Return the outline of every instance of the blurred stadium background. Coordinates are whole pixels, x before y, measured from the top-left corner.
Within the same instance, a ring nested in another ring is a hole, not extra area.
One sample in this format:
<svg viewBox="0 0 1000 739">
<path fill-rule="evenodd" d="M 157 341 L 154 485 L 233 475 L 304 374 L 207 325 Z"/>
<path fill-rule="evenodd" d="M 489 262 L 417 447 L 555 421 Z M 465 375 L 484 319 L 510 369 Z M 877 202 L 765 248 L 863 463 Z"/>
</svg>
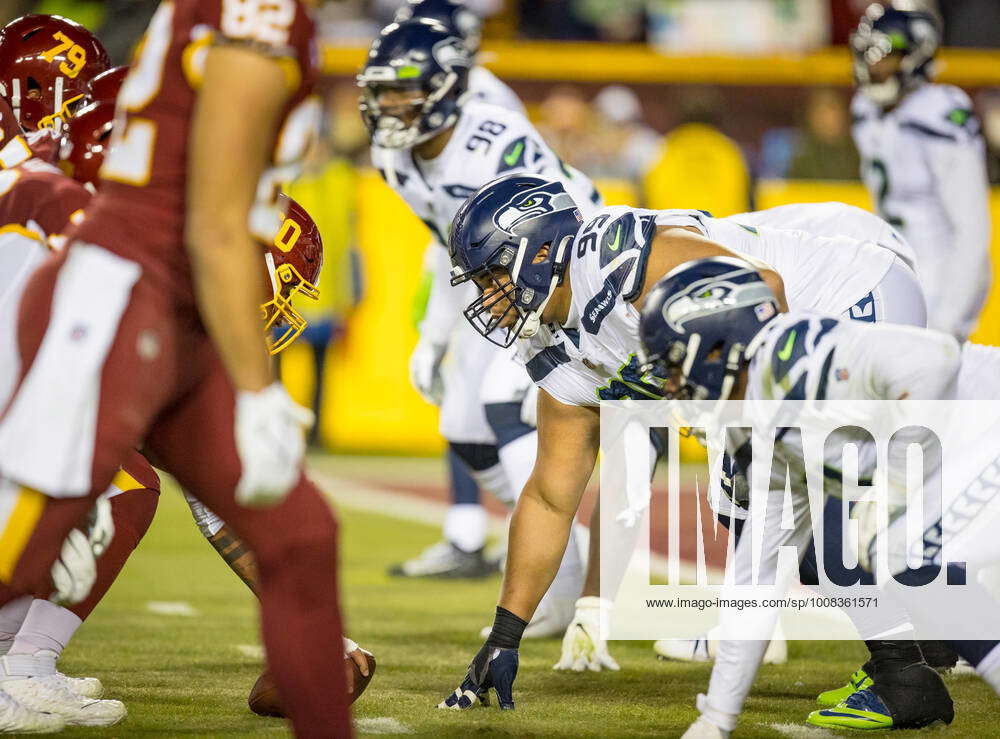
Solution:
<svg viewBox="0 0 1000 739">
<path fill-rule="evenodd" d="M 385 565 L 412 555 L 438 538 L 448 486 L 436 413 L 410 386 L 407 367 L 427 289 L 421 261 L 430 234 L 369 166 L 367 134 L 358 115 L 355 77 L 372 37 L 390 20 L 400 0 L 343 0 L 321 8 L 323 91 L 328 117 L 305 177 L 290 192 L 317 220 L 327 249 L 319 302 L 298 306 L 311 323 L 303 338 L 281 356 L 283 378 L 297 400 L 320 410 L 311 466 L 340 509 L 344 532 L 343 585 L 352 635 L 380 656 L 380 683 L 355 706 L 360 733 L 394 733 L 399 722 L 426 736 L 466 736 L 473 732 L 553 736 L 678 735 L 692 718 L 692 698 L 707 683 L 709 666 L 656 662 L 647 643 L 617 644 L 615 654 L 629 668 L 612 683 L 589 673 L 553 692 L 548 668 L 559 657 L 558 639 L 527 649 L 519 685 L 529 708 L 500 726 L 485 712 L 460 725 L 429 709 L 461 664 L 496 592 L 496 579 L 456 584 L 386 578 Z M 520 94 L 534 122 L 557 153 L 597 181 L 607 203 L 703 209 L 722 215 L 794 202 L 837 200 L 871 208 L 850 134 L 851 61 L 845 40 L 869 0 L 468 0 L 486 19 L 482 61 Z M 131 708 L 126 734 L 223 736 L 282 730 L 251 715 L 242 705 L 261 658 L 249 592 L 214 560 L 177 495 L 163 495 L 158 524 L 68 655 L 63 669 L 72 674 L 99 674 Z M 974 99 L 990 152 L 994 269 L 1000 268 L 1000 0 L 927 0 L 946 28 L 938 79 L 964 87 Z M 863 652 L 857 643 L 793 644 L 788 668 L 765 667 L 748 709 L 744 736 L 802 735 L 803 697 L 827 688 L 857 666 Z M 118 64 L 125 62 L 158 2 L 151 0 L 0 0 L 0 22 L 27 12 L 63 13 L 96 31 Z M 953 736 L 985 736 L 996 730 L 986 688 L 971 680 L 956 695 L 960 718 Z M 1000 278 L 998 274 L 974 340 L 1000 345 Z M 493 534 L 503 528 L 503 508 L 489 499 Z M 374 454 L 396 455 L 391 464 L 371 464 Z M 119 736 L 80 729 L 71 735 Z"/>
<path fill-rule="evenodd" d="M 597 180 L 607 203 L 665 208 L 699 207 L 719 216 L 792 202 L 836 200 L 872 207 L 858 176 L 858 157 L 850 137 L 851 63 L 845 40 L 870 0 L 470 0 L 468 4 L 486 18 L 482 61 L 518 92 L 546 140 L 564 159 Z M 326 3 L 320 11 L 324 100 L 328 111 L 321 146 L 314 152 L 306 177 L 291 190 L 318 221 L 327 251 L 320 302 L 300 307 L 311 322 L 304 339 L 282 356 L 282 374 L 297 400 L 320 410 L 314 443 L 337 452 L 432 454 L 444 449 L 436 430 L 436 412 L 411 389 L 406 369 L 425 292 L 420 262 L 429 234 L 369 166 L 366 133 L 357 111 L 354 79 L 371 38 L 391 19 L 399 0 L 345 0 Z M 994 223 L 1000 223 L 1000 2 L 996 0 L 926 0 L 922 3 L 942 17 L 945 32 L 938 79 L 966 88 L 975 101 L 989 147 Z M 157 3 L 153 0 L 45 0 L 41 3 L 8 1 L 4 21 L 28 11 L 65 14 L 96 30 L 117 63 L 124 63 Z M 996 280 L 974 341 L 1000 344 L 1000 278 Z M 1000 228 L 993 228 L 994 267 L 1000 267 Z"/>
</svg>

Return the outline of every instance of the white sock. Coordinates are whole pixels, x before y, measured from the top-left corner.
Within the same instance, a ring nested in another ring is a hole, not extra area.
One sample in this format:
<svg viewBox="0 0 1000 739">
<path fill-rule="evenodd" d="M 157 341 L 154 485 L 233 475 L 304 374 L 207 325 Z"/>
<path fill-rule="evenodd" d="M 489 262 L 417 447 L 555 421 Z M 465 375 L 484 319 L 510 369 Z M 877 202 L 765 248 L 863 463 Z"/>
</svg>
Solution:
<svg viewBox="0 0 1000 739">
<path fill-rule="evenodd" d="M 464 503 L 451 505 L 447 512 L 443 528 L 444 537 L 452 544 L 465 552 L 474 552 L 482 549 L 485 544 L 487 529 L 487 515 L 485 509 L 479 504 Z"/>
<path fill-rule="evenodd" d="M 32 602 L 22 626 L 18 632 L 9 653 L 13 655 L 29 655 L 42 650 L 54 652 L 57 658 L 82 623 L 81 619 L 70 611 L 45 600 L 36 599 Z"/>
<path fill-rule="evenodd" d="M 23 623 L 33 599 L 31 596 L 21 596 L 0 607 L 0 655 L 6 654 L 9 650 L 19 629 Z"/>
<path fill-rule="evenodd" d="M 983 680 L 988 683 L 999 696 L 1000 694 L 1000 644 L 992 649 L 976 667 L 976 671 Z"/>
<path fill-rule="evenodd" d="M 501 463 L 486 469 L 472 472 L 474 478 L 480 487 L 493 493 L 499 500 L 512 507 L 517 496 L 520 492 L 520 488 L 514 489 L 511 484 Z"/>
</svg>

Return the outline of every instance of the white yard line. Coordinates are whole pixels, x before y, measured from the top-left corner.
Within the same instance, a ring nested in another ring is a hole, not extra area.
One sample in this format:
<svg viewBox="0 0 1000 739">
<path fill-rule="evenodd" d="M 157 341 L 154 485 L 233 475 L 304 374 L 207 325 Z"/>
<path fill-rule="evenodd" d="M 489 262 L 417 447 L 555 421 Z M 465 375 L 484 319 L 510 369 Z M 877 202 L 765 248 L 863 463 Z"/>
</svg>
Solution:
<svg viewBox="0 0 1000 739">
<path fill-rule="evenodd" d="M 383 735 L 390 735 L 409 734 L 413 733 L 413 729 L 394 718 L 388 717 L 372 717 L 370 718 L 359 718 L 354 720 L 354 726 L 357 732 L 361 733 Z"/>
<path fill-rule="evenodd" d="M 780 723 L 774 723 L 765 725 L 783 735 L 795 739 L 820 739 L 824 737 L 832 737 L 840 735 L 835 732 L 817 727 L 802 724 Z"/>
<path fill-rule="evenodd" d="M 239 644 L 234 646 L 242 655 L 250 659 L 257 660 L 259 661 L 264 659 L 264 649 L 262 645 L 243 644 Z"/>
<path fill-rule="evenodd" d="M 189 603 L 182 601 L 150 601 L 146 603 L 146 609 L 150 612 L 159 615 L 169 616 L 192 617 L 198 616 L 199 612 Z"/>
</svg>

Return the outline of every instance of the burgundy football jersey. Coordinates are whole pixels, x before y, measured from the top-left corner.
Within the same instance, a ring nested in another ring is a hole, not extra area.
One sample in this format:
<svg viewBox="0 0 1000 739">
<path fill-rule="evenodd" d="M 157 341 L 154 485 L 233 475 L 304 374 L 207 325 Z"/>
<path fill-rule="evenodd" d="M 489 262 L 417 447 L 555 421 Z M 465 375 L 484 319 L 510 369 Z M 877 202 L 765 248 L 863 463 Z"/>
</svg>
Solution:
<svg viewBox="0 0 1000 739">
<path fill-rule="evenodd" d="M 34 158 L 21 165 L 0 171 L 0 231 L 26 229 L 42 240 L 62 234 L 71 220 L 78 220 L 91 198 L 90 193 L 80 184 L 52 166 Z"/>
<path fill-rule="evenodd" d="M 164 278 L 179 295 L 191 298 L 191 283 L 184 238 L 187 143 L 205 55 L 210 44 L 237 43 L 282 60 L 295 87 L 278 130 L 273 132 L 275 170 L 290 166 L 301 159 L 317 128 L 320 104 L 310 95 L 317 73 L 313 21 L 300 0 L 164 0 L 154 15 L 118 96 L 118 113 L 111 148 L 102 168 L 98 193 L 74 238 L 98 244 L 142 264 L 145 270 Z"/>
</svg>

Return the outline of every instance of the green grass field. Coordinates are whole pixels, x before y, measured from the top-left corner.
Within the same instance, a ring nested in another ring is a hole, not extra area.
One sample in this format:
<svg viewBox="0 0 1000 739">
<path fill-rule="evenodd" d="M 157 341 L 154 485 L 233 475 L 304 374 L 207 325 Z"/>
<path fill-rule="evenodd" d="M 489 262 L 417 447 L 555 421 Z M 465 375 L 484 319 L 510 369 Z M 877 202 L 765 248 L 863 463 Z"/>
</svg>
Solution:
<svg viewBox="0 0 1000 739">
<path fill-rule="evenodd" d="M 384 569 L 436 540 L 439 528 L 374 513 L 342 508 L 342 578 L 351 637 L 374 652 L 379 660 L 378 676 L 354 708 L 360 736 L 406 732 L 416 736 L 441 737 L 491 736 L 540 737 L 678 736 L 696 715 L 693 696 L 707 688 L 710 666 L 656 661 L 648 642 L 614 643 L 611 650 L 623 667 L 621 673 L 585 674 L 555 673 L 550 668 L 559 654 L 559 640 L 524 642 L 515 694 L 519 710 L 502 714 L 494 708 L 458 713 L 435 710 L 434 705 L 457 685 L 478 645 L 477 631 L 490 620 L 500 579 L 472 583 L 406 582 L 387 578 Z M 124 700 L 131 712 L 126 722 L 109 730 L 77 729 L 65 732 L 70 736 L 242 736 L 286 733 L 284 722 L 256 717 L 246 707 L 245 698 L 260 669 L 254 599 L 201 537 L 175 487 L 166 484 L 155 523 L 123 575 L 65 653 L 60 667 L 69 674 L 100 676 L 110 696 Z M 737 735 L 746 737 L 833 736 L 831 732 L 810 728 L 803 721 L 819 691 L 841 684 L 863 659 L 863 645 L 846 642 L 793 642 L 789 665 L 762 668 Z M 926 730 L 935 736 L 978 737 L 996 736 L 996 698 L 975 678 L 949 678 L 958 716 L 951 728 Z M 164 615 L 150 611 L 149 602 L 190 605 L 189 615 Z"/>
</svg>

